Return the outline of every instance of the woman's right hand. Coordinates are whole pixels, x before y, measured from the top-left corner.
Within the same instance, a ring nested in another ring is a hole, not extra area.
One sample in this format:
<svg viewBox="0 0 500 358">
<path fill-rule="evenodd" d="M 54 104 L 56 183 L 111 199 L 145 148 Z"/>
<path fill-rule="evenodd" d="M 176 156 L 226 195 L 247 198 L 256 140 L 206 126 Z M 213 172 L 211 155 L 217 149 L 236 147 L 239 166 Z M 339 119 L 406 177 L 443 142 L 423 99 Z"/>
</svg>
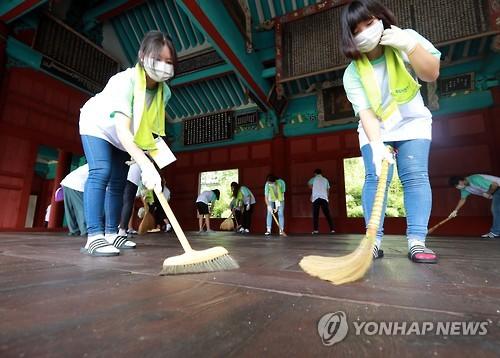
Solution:
<svg viewBox="0 0 500 358">
<path fill-rule="evenodd" d="M 150 190 L 157 188 L 161 189 L 161 177 L 160 175 L 154 166 L 151 162 L 147 163 L 144 163 L 141 167 L 141 174 L 142 182 L 145 187 Z"/>
<path fill-rule="evenodd" d="M 381 141 L 371 141 L 370 144 L 372 151 L 372 159 L 375 166 L 375 171 L 377 176 L 381 175 L 382 160 L 387 160 L 390 164 L 394 164 L 394 157 L 389 148 Z"/>
</svg>

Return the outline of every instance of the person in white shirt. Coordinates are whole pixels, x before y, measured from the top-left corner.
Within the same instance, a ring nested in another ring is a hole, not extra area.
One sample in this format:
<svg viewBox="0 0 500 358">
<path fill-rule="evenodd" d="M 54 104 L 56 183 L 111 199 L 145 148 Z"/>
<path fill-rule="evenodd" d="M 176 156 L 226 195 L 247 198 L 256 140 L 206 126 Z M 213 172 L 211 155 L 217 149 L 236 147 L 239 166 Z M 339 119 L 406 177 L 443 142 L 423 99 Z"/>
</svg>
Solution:
<svg viewBox="0 0 500 358">
<path fill-rule="evenodd" d="M 203 219 L 205 219 L 206 229 L 206 233 L 212 233 L 216 231 L 210 229 L 210 220 L 211 210 L 213 210 L 213 206 L 216 200 L 219 200 L 220 196 L 220 192 L 217 188 L 213 190 L 209 190 L 201 192 L 196 200 L 196 204 L 197 212 L 199 227 L 199 233 L 203 233 Z"/>
<path fill-rule="evenodd" d="M 377 0 L 353 0 L 343 8 L 341 16 L 341 48 L 345 56 L 352 60 L 344 72 L 343 81 L 346 94 L 353 107 L 355 114 L 360 119 L 358 128 L 360 147 L 365 167 L 365 182 L 362 194 L 362 203 L 365 221 L 368 226 L 383 160 L 397 164 L 398 172 L 403 188 L 407 225 L 408 258 L 417 263 L 437 263 L 437 256 L 425 243 L 432 202 L 431 189 L 428 176 L 428 161 L 432 132 L 432 114 L 424 104 L 418 81 L 433 82 L 438 78 L 440 65 L 440 52 L 426 39 L 412 29 L 401 29 L 395 25 L 396 21 L 392 12 Z M 383 234 L 383 221 L 386 205 L 386 201 L 383 206 L 382 217 L 373 252 L 373 258 L 381 258 L 379 251 Z M 388 176 L 388 185 L 392 177 L 393 167 L 391 164 Z M 397 154 L 395 161 L 393 151 L 387 145 L 391 146 Z"/>
<path fill-rule="evenodd" d="M 79 125 L 83 147 L 89 167 L 89 175 L 84 193 L 84 204 L 88 235 L 87 242 L 80 252 L 94 256 L 112 256 L 119 255 L 121 249 L 132 249 L 136 247 L 135 243 L 122 236 L 118 236 L 118 229 L 123 197 L 123 189 L 126 182 L 128 167 L 126 163 L 131 157 L 140 166 L 143 185 L 149 189 L 159 188 L 161 184 L 161 176 L 145 152 L 152 152 L 162 147 L 162 139 L 165 135 L 166 107 L 172 93 L 166 82 L 174 76 L 174 67 L 176 63 L 176 52 L 172 40 L 165 34 L 159 31 L 149 31 L 144 36 L 139 47 L 137 64 L 111 77 L 102 91 L 89 99 L 81 109 Z"/>
<path fill-rule="evenodd" d="M 89 169 L 88 163 L 74 170 L 63 179 L 60 184 L 63 188 L 65 216 L 69 231 L 69 235 L 78 235 L 83 236 L 87 235 L 87 230 L 84 212 L 83 194 L 86 181 L 87 181 Z"/>
<path fill-rule="evenodd" d="M 316 169 L 314 172 L 314 177 L 309 180 L 308 185 L 312 191 L 311 197 L 311 201 L 313 205 L 313 230 L 312 234 L 314 235 L 319 233 L 319 209 L 321 208 L 326 219 L 329 225 L 330 233 L 335 233 L 333 223 L 329 208 L 329 195 L 330 185 L 329 180 L 322 176 L 322 172 L 321 169 Z"/>
<path fill-rule="evenodd" d="M 465 203 L 467 199 L 471 194 L 483 197 L 489 200 L 492 200 L 491 209 L 493 217 L 493 222 L 489 232 L 480 237 L 484 239 L 495 239 L 500 238 L 500 177 L 483 174 L 474 174 L 466 177 L 460 176 L 453 176 L 449 178 L 449 182 L 450 186 L 454 187 L 460 191 L 460 199 L 455 208 L 448 217 L 453 218 L 457 216 L 458 212 Z"/>
</svg>

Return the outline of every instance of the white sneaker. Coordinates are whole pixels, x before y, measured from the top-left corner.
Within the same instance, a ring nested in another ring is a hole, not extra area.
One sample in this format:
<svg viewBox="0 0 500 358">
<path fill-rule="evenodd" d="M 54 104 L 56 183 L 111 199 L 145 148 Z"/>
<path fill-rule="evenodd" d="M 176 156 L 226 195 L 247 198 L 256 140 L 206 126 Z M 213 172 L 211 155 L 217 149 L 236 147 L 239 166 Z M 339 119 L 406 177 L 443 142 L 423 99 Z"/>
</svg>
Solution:
<svg viewBox="0 0 500 358">
<path fill-rule="evenodd" d="M 245 229 L 244 232 L 245 233 L 249 233 L 250 232 L 249 229 Z"/>
<path fill-rule="evenodd" d="M 169 224 L 167 224 L 165 228 L 165 232 L 169 232 L 172 228 L 173 227 Z"/>
<path fill-rule="evenodd" d="M 245 229 L 242 227 L 237 231 L 240 233 L 245 233 Z"/>
<path fill-rule="evenodd" d="M 481 238 L 487 239 L 491 239 L 500 238 L 500 235 L 494 234 L 493 232 L 489 232 L 489 233 L 482 235 Z"/>
<path fill-rule="evenodd" d="M 268 231 L 266 231 L 264 235 L 267 236 L 271 235 L 271 233 L 268 229 Z"/>
</svg>

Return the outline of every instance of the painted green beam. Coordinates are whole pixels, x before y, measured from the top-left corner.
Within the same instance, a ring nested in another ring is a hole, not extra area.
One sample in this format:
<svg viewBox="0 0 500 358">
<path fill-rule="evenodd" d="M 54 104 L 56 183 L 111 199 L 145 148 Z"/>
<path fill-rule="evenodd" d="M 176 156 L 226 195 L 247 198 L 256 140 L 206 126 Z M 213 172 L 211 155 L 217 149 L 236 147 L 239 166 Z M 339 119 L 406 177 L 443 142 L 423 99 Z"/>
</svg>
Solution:
<svg viewBox="0 0 500 358">
<path fill-rule="evenodd" d="M 185 84 L 192 82 L 198 81 L 212 77 L 218 76 L 225 73 L 232 72 L 232 67 L 227 64 L 220 65 L 196 71 L 175 77 L 170 83 L 171 86 L 177 86 Z"/>
<path fill-rule="evenodd" d="M 9 23 L 39 6 L 47 2 L 47 0 L 2 0 L 0 3 L 0 21 L 5 23 Z"/>
<path fill-rule="evenodd" d="M 7 40 L 7 55 L 31 67 L 36 69 L 40 69 L 42 58 L 42 54 L 41 54 L 25 44 L 9 36 Z"/>
<path fill-rule="evenodd" d="M 109 19 L 118 15 L 123 12 L 141 4 L 145 2 L 145 0 L 109 0 L 102 2 L 102 4 L 86 12 L 83 17 L 83 23 L 86 24 L 90 23 L 103 22 Z"/>
<path fill-rule="evenodd" d="M 186 14 L 192 21 L 195 26 L 210 39 L 212 44 L 221 57 L 225 59 L 227 63 L 231 65 L 234 71 L 245 84 L 248 89 L 254 94 L 260 105 L 269 110 L 274 111 L 267 99 L 267 95 L 270 91 L 272 84 L 261 76 L 264 67 L 260 61 L 259 56 L 255 53 L 247 53 L 244 39 L 232 19 L 223 5 L 221 1 L 205 0 L 176 0 L 177 3 Z"/>
</svg>

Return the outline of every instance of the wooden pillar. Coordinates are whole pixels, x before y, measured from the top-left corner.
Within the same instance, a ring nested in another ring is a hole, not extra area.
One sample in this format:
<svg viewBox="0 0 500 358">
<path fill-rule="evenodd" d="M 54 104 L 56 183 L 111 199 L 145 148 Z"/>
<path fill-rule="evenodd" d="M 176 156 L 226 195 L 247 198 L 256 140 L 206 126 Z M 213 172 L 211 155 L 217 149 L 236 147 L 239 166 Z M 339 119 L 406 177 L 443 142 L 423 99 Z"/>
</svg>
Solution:
<svg viewBox="0 0 500 358">
<path fill-rule="evenodd" d="M 62 226 L 64 210 L 64 202 L 55 202 L 55 191 L 60 187 L 60 183 L 69 172 L 70 171 L 71 161 L 72 157 L 70 152 L 59 150 L 58 160 L 56 172 L 51 198 L 51 210 L 48 224 L 48 228 L 56 228 Z"/>
</svg>

